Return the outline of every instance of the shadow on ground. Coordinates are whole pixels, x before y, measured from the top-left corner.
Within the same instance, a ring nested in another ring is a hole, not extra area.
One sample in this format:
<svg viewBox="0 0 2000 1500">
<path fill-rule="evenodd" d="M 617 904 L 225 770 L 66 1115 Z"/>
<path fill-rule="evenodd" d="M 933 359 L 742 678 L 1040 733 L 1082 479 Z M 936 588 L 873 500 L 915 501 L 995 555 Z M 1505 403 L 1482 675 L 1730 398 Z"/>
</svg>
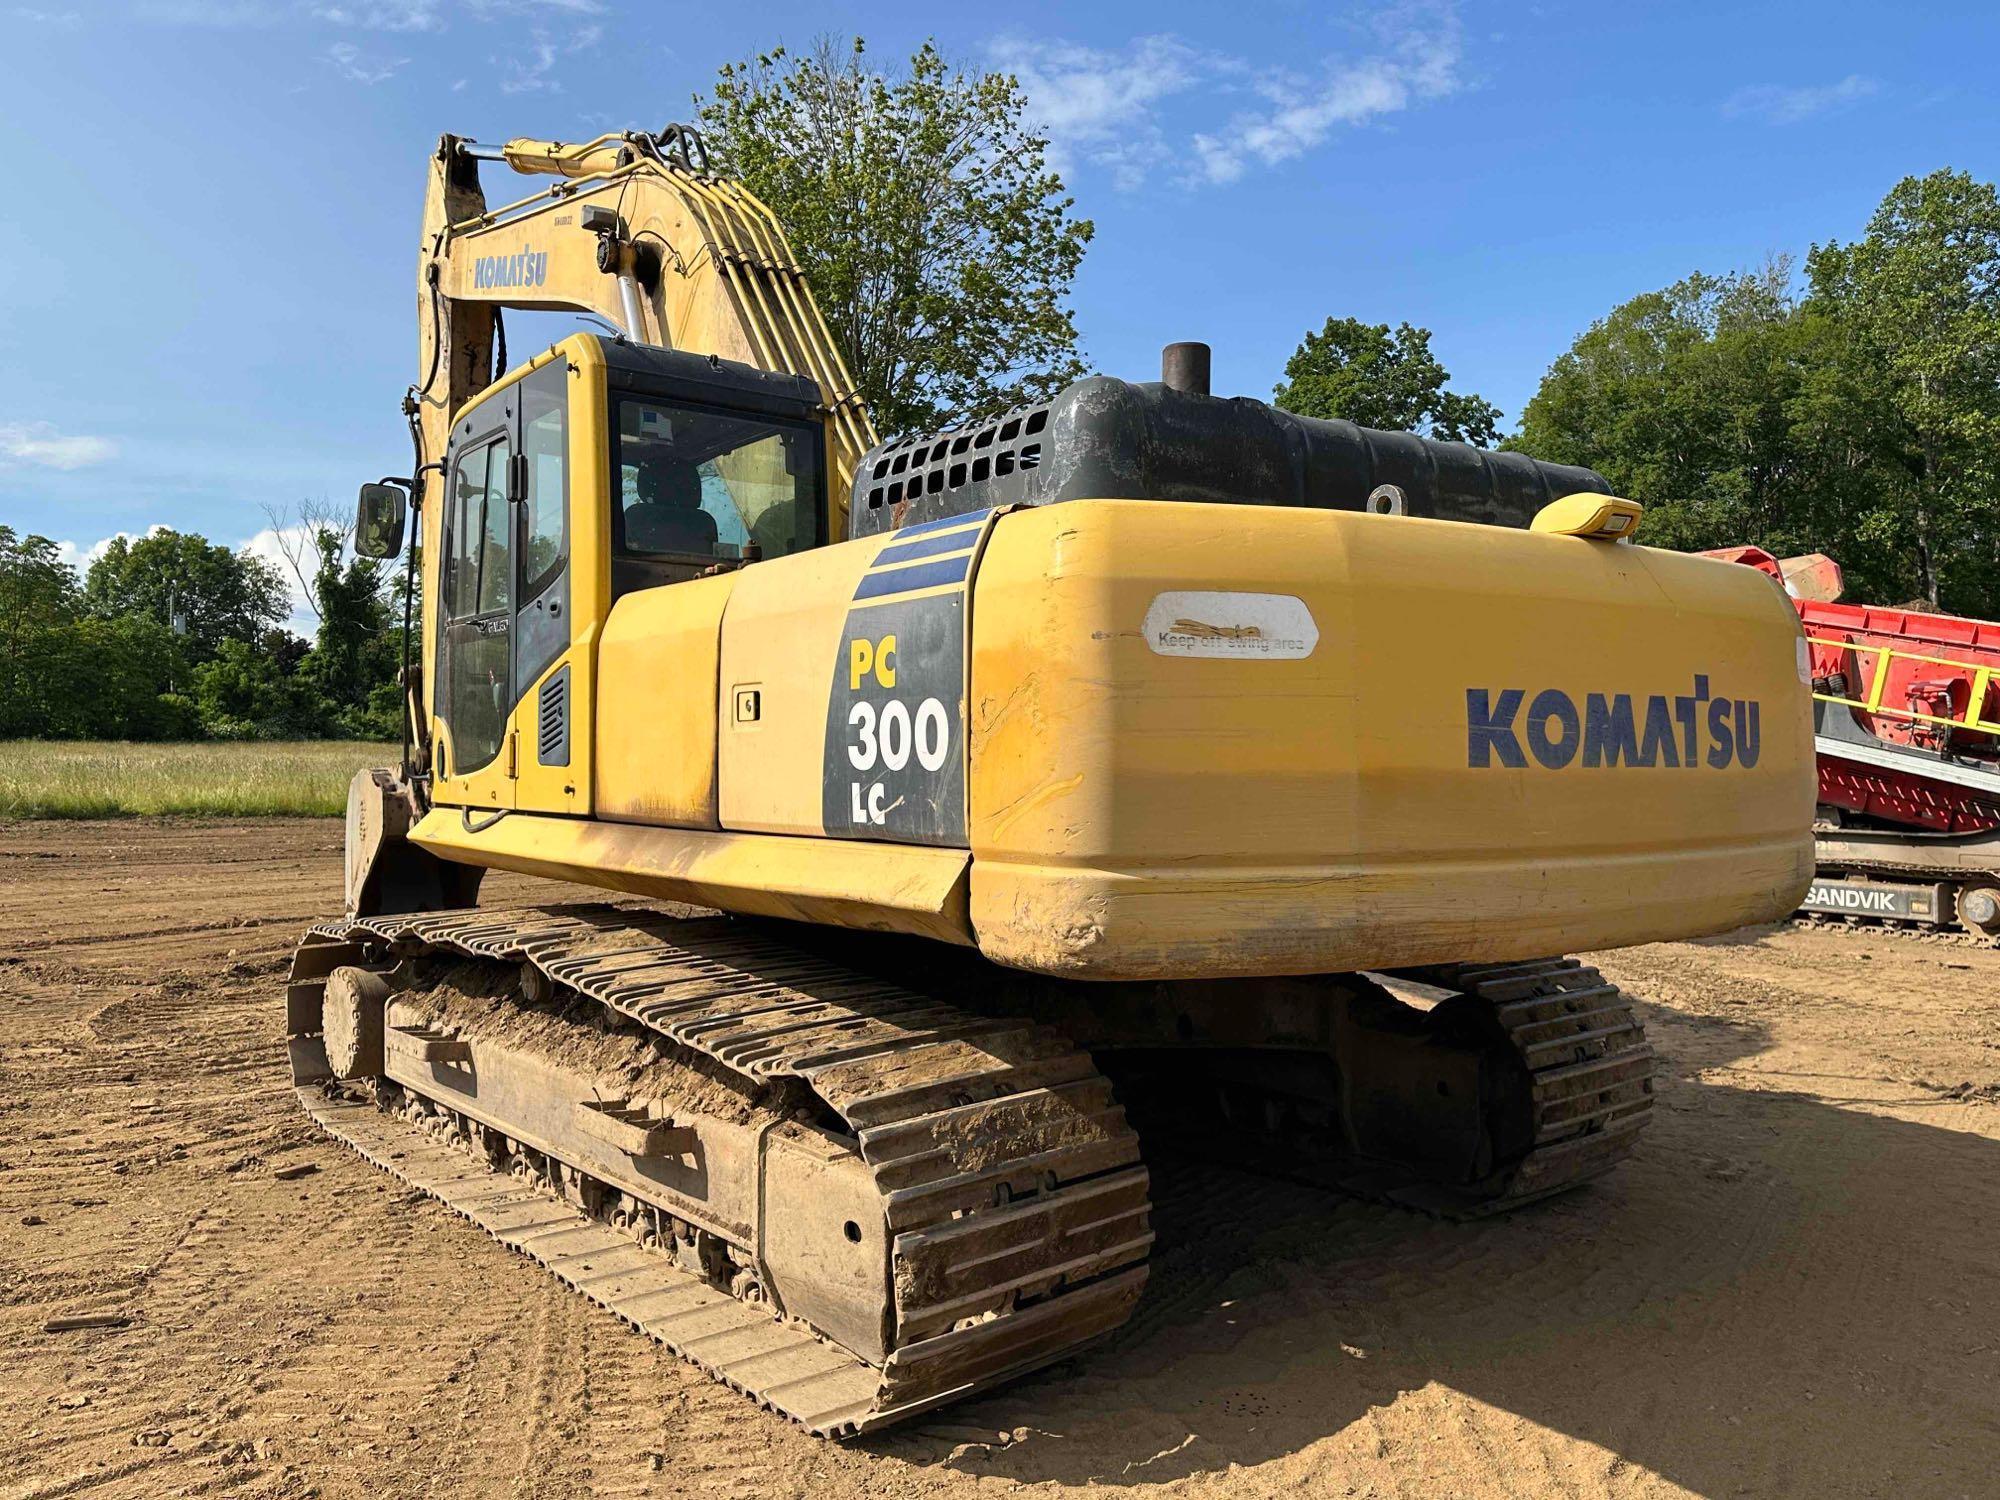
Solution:
<svg viewBox="0 0 2000 1500">
<path fill-rule="evenodd" d="M 1157 1162 L 1155 1275 L 1140 1315 L 1107 1346 L 948 1414 L 950 1429 L 1026 1430 L 1020 1441 L 989 1450 L 913 1433 L 878 1440 L 884 1451 L 1023 1481 L 1141 1485 L 1286 1461 L 1304 1476 L 1339 1461 L 1348 1444 L 1376 1459 L 1398 1444 L 1457 1443 L 1470 1464 L 1494 1441 L 1540 1441 L 1519 1419 L 1604 1449 L 1603 1474 L 1568 1476 L 1591 1493 L 1634 1464 L 1699 1493 L 1990 1493 L 2000 1446 L 1991 1395 L 2000 1372 L 2000 1141 L 1826 1104 L 1807 1096 L 1697 1081 L 1694 1076 L 1764 1049 L 1759 1027 L 1641 1005 L 1666 1062 L 1656 1121 L 1639 1155 L 1609 1180 L 1497 1221 L 1439 1223 L 1209 1166 Z M 1380 1415 L 1409 1392 L 1429 1392 L 1410 1416 Z M 1897 1106 L 1934 1107 L 1928 1094 Z"/>
</svg>

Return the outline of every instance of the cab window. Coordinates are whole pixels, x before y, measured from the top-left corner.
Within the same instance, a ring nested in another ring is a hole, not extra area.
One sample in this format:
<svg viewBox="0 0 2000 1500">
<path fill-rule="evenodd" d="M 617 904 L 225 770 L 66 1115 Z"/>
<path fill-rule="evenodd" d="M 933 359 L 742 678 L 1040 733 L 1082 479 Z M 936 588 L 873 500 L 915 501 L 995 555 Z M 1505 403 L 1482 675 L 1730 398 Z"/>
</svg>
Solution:
<svg viewBox="0 0 2000 1500">
<path fill-rule="evenodd" d="M 613 533 L 618 565 L 613 568 L 617 592 L 694 575 L 717 563 L 744 559 L 751 543 L 767 558 L 807 549 L 818 542 L 820 435 L 814 426 L 709 410 L 628 396 L 617 402 L 614 450 Z"/>
<path fill-rule="evenodd" d="M 452 774 L 465 775 L 492 762 L 500 747 L 510 695 L 510 607 L 514 558 L 507 482 L 512 449 L 504 437 L 463 453 L 453 467 L 446 544 L 441 670 L 446 719 L 451 732 Z"/>
<path fill-rule="evenodd" d="M 509 600 L 511 555 L 507 493 L 508 444 L 504 438 L 462 455 L 454 470 L 443 602 L 447 618 L 460 618 L 506 610 Z"/>
<path fill-rule="evenodd" d="M 524 382 L 522 444 L 526 460 L 521 599 L 526 602 L 538 597 L 561 568 L 566 556 L 566 517 L 564 405 L 560 386 L 552 395 L 531 382 Z"/>
</svg>

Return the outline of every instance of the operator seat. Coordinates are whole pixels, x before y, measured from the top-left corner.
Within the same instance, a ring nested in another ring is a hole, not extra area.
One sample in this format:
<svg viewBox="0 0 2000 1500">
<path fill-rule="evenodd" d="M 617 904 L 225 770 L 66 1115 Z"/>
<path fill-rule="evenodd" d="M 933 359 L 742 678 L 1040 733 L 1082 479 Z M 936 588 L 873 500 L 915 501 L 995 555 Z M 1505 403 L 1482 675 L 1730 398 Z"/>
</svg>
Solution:
<svg viewBox="0 0 2000 1500">
<path fill-rule="evenodd" d="M 689 463 L 650 457 L 641 459 L 636 467 L 637 498 L 624 509 L 624 545 L 628 551 L 640 553 L 679 553 L 710 557 L 715 555 L 718 532 L 714 518 L 701 509 L 702 483 L 697 467 Z"/>
</svg>

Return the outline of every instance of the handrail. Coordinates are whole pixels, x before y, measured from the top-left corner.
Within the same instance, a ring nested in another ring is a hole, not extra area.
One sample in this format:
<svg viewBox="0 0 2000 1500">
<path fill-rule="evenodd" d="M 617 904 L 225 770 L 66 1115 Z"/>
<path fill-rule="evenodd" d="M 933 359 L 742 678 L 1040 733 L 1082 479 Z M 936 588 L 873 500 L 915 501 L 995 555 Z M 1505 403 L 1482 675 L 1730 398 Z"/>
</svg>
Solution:
<svg viewBox="0 0 2000 1500">
<path fill-rule="evenodd" d="M 1822 646 L 1875 659 L 1867 697 L 1862 699 L 1815 691 L 1813 699 L 1857 709 L 1870 714 L 1985 733 L 2000 734 L 2000 720 L 1987 720 L 1981 712 L 1991 685 L 2000 674 L 2000 666 L 1958 660 L 1886 646 L 1862 646 L 1851 640 L 1806 636 L 1809 645 Z M 1971 688 L 1965 713 L 1951 718 L 1917 710 L 1887 706 L 1881 700 L 1888 686 L 1890 663 L 1896 659 L 1946 667 L 1971 676 Z"/>
</svg>

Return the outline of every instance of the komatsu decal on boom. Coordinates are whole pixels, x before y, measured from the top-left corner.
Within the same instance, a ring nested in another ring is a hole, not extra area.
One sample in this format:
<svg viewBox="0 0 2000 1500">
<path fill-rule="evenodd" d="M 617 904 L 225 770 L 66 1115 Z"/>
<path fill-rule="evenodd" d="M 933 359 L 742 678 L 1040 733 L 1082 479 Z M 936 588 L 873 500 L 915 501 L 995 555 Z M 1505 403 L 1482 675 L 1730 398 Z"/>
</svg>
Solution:
<svg viewBox="0 0 2000 1500">
<path fill-rule="evenodd" d="M 1780 583 L 1802 619 L 1810 661 L 1818 768 L 1817 873 L 1800 910 L 1813 917 L 1861 919 L 1958 935 L 1976 942 L 2000 943 L 2000 623 L 1915 610 L 1843 603 L 1844 581 L 1839 565 L 1820 554 L 1780 560 L 1758 547 L 1736 547 L 1705 554 L 1755 567 Z"/>
<path fill-rule="evenodd" d="M 1718 932 L 1792 911 L 1811 876 L 1812 732 L 1795 614 L 1747 570 L 1627 544 L 1640 513 L 1589 472 L 1210 397 L 1205 346 L 1171 345 L 1161 383 L 1088 378 L 1044 403 L 949 432 L 878 444 L 778 224 L 681 129 L 570 144 L 444 140 L 432 162 L 418 285 L 417 469 L 364 490 L 357 543 L 371 556 L 399 550 L 409 493 L 422 535 L 422 621 L 404 766 L 357 776 L 350 800 L 346 915 L 313 929 L 295 959 L 286 1012 L 300 1100 L 330 1130 L 732 1386 L 820 1434 L 847 1436 L 1019 1376 L 1122 1324 L 1141 1293 L 1152 1232 L 1142 1136 L 1438 1213 L 1485 1214 L 1587 1181 L 1627 1155 L 1652 1109 L 1652 1052 L 1616 987 L 1560 952 Z M 496 867 L 710 909 L 692 917 L 629 903 L 477 908 L 479 876 Z M 498 352 L 501 305 L 594 312 L 623 332 L 574 334 L 510 370 Z M 478 161 L 558 178 L 546 191 L 488 210 Z"/>
</svg>

